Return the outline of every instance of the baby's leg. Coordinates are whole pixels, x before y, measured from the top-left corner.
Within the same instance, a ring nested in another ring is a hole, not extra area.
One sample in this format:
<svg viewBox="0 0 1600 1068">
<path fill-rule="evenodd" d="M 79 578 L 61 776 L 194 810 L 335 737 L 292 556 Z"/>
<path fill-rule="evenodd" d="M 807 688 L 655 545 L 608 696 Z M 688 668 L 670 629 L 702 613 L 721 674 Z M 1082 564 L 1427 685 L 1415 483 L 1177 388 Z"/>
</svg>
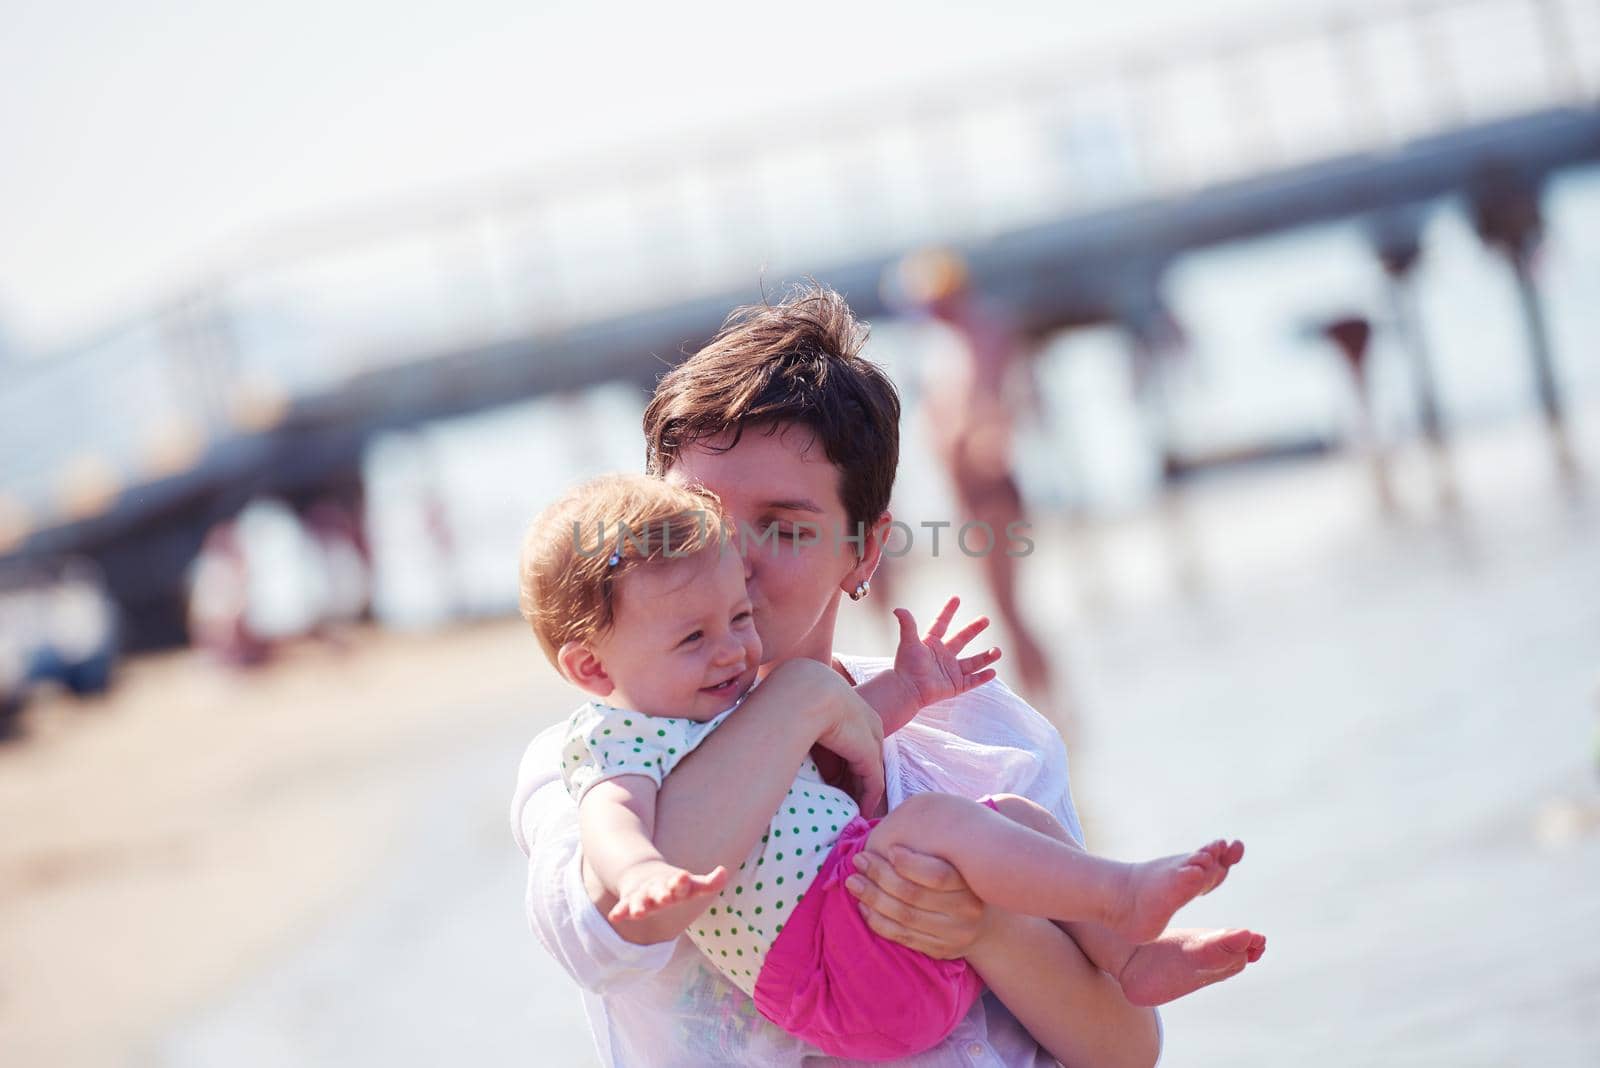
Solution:
<svg viewBox="0 0 1600 1068">
<path fill-rule="evenodd" d="M 1160 1005 L 1236 974 L 1265 953 L 1266 937 L 1244 929 L 1169 929 L 1154 941 L 1136 945 L 1098 923 L 1065 921 L 1060 924 L 1096 966 L 1117 979 L 1130 1003 L 1138 1005 Z M 1048 811 L 1028 799 L 1014 795 L 1000 795 L 994 798 L 996 809 L 1013 820 L 1072 847 L 1081 849 L 1064 828 Z M 1242 856 L 1242 847 L 1226 851 L 1219 881 Z"/>
<path fill-rule="evenodd" d="M 1135 944 L 1101 924 L 1089 921 L 1064 920 L 1061 924 L 1096 967 L 1116 977 L 1132 954 Z M 1043 807 L 1024 797 L 1009 795 L 994 795 L 992 799 L 997 811 L 1016 822 L 1058 841 L 1070 848 L 1083 850 L 1066 829 Z"/>
<path fill-rule="evenodd" d="M 1219 881 L 1224 860 L 1231 850 L 1226 844 L 1144 863 L 1126 864 L 1099 858 L 1017 822 L 978 803 L 948 795 L 928 793 L 911 796 L 872 830 L 867 847 L 880 854 L 897 845 L 938 856 L 955 866 L 976 895 L 988 903 L 1019 913 L 1062 920 L 1084 920 L 1101 923 L 1137 943 L 1157 937 L 1178 908 Z"/>
</svg>

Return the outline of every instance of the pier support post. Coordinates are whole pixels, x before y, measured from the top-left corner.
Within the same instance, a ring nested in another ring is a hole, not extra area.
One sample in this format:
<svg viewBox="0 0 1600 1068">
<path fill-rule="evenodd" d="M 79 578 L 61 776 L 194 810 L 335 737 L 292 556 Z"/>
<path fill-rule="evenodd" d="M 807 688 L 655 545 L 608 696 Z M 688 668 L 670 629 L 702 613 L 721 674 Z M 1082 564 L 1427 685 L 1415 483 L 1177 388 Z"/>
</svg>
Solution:
<svg viewBox="0 0 1600 1068">
<path fill-rule="evenodd" d="M 1395 211 L 1374 218 L 1369 229 L 1370 239 L 1387 278 L 1387 293 L 1394 328 L 1411 367 L 1413 391 L 1419 422 L 1431 460 L 1439 505 L 1446 510 L 1455 510 L 1460 500 L 1441 413 L 1433 358 L 1417 306 L 1413 272 L 1422 255 L 1420 211 Z"/>
<path fill-rule="evenodd" d="M 1351 377 L 1360 420 L 1361 448 L 1368 462 L 1380 511 L 1388 519 L 1398 514 L 1398 504 L 1394 493 L 1387 450 L 1382 439 L 1372 401 L 1367 371 L 1372 329 L 1371 321 L 1363 316 L 1350 315 L 1322 323 L 1320 334 L 1337 348 Z"/>
<path fill-rule="evenodd" d="M 1565 422 L 1565 408 L 1555 367 L 1542 295 L 1532 266 L 1544 231 L 1538 182 L 1509 168 L 1497 167 L 1483 173 L 1470 192 L 1476 230 L 1485 243 L 1499 251 L 1506 259 L 1513 272 L 1526 331 L 1538 398 L 1562 477 L 1572 484 L 1580 473 Z"/>
</svg>

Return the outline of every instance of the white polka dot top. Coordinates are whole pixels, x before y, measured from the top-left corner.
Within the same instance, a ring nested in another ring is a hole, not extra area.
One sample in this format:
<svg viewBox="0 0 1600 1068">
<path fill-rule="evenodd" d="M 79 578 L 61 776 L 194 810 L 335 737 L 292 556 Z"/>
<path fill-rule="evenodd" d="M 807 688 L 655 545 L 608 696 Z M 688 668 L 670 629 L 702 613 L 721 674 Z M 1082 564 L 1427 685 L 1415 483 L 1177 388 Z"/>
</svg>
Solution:
<svg viewBox="0 0 1600 1068">
<path fill-rule="evenodd" d="M 763 961 L 789 914 L 815 878 L 845 824 L 859 813 L 850 795 L 825 783 L 812 759 L 807 758 L 764 834 L 721 893 L 686 932 L 710 962 L 747 994 L 752 993 Z M 682 758 L 704 740 L 733 711 L 732 707 L 708 722 L 653 716 L 589 702 L 573 713 L 562 754 L 562 774 L 572 798 L 579 800 L 596 782 L 626 774 L 645 774 L 660 784 Z"/>
</svg>

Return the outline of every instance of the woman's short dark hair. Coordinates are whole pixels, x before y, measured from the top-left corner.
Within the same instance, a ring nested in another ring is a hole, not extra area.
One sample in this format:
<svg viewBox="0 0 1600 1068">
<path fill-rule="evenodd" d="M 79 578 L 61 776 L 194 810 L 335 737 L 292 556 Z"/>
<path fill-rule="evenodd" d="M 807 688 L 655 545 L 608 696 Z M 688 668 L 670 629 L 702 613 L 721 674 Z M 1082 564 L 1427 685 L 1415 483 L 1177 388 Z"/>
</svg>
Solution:
<svg viewBox="0 0 1600 1068">
<path fill-rule="evenodd" d="M 898 463 L 900 403 L 896 388 L 882 369 L 860 354 L 869 332 L 838 293 L 815 282 L 799 285 L 780 301 L 735 308 L 718 333 L 705 347 L 662 377 L 644 415 L 648 471 L 659 476 L 671 468 L 683 447 L 732 431 L 731 449 L 752 424 L 799 424 L 811 430 L 840 475 L 840 495 L 850 526 L 870 525 L 887 510 Z"/>
</svg>

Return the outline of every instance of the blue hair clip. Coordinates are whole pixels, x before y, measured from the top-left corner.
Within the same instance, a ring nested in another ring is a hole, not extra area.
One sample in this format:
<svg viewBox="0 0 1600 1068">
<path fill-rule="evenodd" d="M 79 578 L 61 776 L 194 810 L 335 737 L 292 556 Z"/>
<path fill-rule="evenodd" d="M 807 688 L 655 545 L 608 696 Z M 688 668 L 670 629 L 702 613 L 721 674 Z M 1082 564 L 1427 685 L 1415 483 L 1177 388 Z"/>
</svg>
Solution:
<svg viewBox="0 0 1600 1068">
<path fill-rule="evenodd" d="M 608 567 L 616 567 L 619 563 L 621 558 L 619 553 L 615 552 L 608 558 Z"/>
</svg>

